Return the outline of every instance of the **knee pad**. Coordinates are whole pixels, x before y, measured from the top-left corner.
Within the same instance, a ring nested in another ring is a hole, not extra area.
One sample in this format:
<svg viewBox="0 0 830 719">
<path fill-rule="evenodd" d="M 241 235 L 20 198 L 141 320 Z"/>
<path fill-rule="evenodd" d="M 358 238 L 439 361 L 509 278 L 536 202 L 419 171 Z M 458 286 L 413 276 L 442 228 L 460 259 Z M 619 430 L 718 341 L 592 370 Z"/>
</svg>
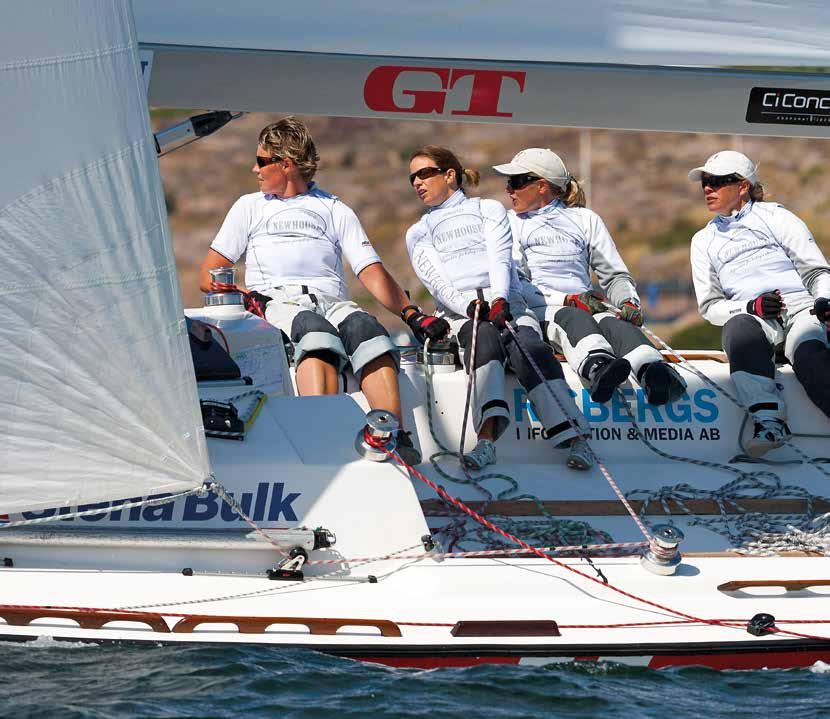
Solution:
<svg viewBox="0 0 830 719">
<path fill-rule="evenodd" d="M 387 331 L 375 317 L 363 311 L 356 311 L 348 315 L 338 326 L 339 334 L 352 365 L 352 370 L 358 376 L 366 364 L 385 354 L 390 354 L 398 367 L 399 365 L 399 354 Z"/>
<path fill-rule="evenodd" d="M 556 311 L 553 319 L 556 324 L 560 326 L 565 333 L 571 345 L 576 346 L 579 341 L 592 334 L 601 334 L 600 327 L 594 319 L 592 315 L 585 311 L 574 307 L 564 307 Z"/>
<path fill-rule="evenodd" d="M 296 343 L 300 342 L 306 334 L 317 332 L 327 333 L 337 337 L 337 329 L 321 315 L 315 312 L 309 310 L 305 310 L 298 313 L 293 320 L 291 327 L 291 340 Z"/>
<path fill-rule="evenodd" d="M 826 347 L 823 342 L 815 340 L 809 340 L 800 344 L 795 350 L 793 360 L 793 371 L 804 388 L 806 393 L 813 403 L 826 415 L 830 418 L 830 348 Z"/>
<path fill-rule="evenodd" d="M 476 345 L 475 370 L 495 360 L 504 365 L 505 359 L 505 354 L 500 335 L 496 327 L 491 322 L 480 322 L 478 326 Z M 469 356 L 471 351 L 473 322 L 469 321 L 464 324 L 458 334 L 459 345 L 464 349 L 464 365 L 468 368 Z"/>
<path fill-rule="evenodd" d="M 521 347 L 517 343 L 514 338 L 508 345 L 508 356 L 511 367 L 517 376 L 518 381 L 526 390 L 530 391 L 545 380 L 561 379 L 564 377 L 560 363 L 556 358 L 551 347 L 541 340 L 535 331 L 528 327 L 518 327 L 517 334 Z M 525 352 L 533 360 L 541 372 L 541 378 L 525 355 Z"/>
<path fill-rule="evenodd" d="M 770 378 L 774 378 L 774 349 L 759 322 L 750 315 L 740 314 L 729 319 L 723 328 L 722 339 L 722 344 L 730 363 L 730 372 L 742 371 L 751 374 Z"/>
</svg>

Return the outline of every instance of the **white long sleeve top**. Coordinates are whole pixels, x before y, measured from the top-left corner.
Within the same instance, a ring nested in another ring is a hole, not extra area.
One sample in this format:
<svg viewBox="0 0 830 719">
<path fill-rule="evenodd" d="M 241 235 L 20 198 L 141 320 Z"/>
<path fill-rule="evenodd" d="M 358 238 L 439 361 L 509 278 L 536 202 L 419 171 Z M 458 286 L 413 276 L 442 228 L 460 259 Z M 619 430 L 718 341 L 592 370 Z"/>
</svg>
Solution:
<svg viewBox="0 0 830 719">
<path fill-rule="evenodd" d="M 518 276 L 512 258 L 512 240 L 509 222 L 504 208 L 498 201 L 468 197 L 459 189 L 443 203 L 427 211 L 418 222 L 410 227 L 406 235 L 407 250 L 415 273 L 440 306 L 464 317 L 469 301 L 462 293 L 469 290 L 490 288 L 491 297 L 508 298 L 519 291 Z"/>
<path fill-rule="evenodd" d="M 780 290 L 788 307 L 810 304 L 811 297 L 830 297 L 830 267 L 804 222 L 777 202 L 751 202 L 729 216 L 718 215 L 692 237 L 691 260 L 694 285 L 700 312 L 705 319 L 714 325 L 721 326 L 733 315 L 745 313 L 748 301 L 767 291 Z"/>
<path fill-rule="evenodd" d="M 592 286 L 590 271 L 594 271 L 603 290 L 613 304 L 619 306 L 627 299 L 639 300 L 634 281 L 602 219 L 592 210 L 579 207 L 568 207 L 558 199 L 537 210 L 518 214 L 511 210 L 509 214 L 514 244 L 514 257 L 523 275 L 542 291 L 549 305 L 564 304 L 566 295 L 589 291 Z"/>
</svg>

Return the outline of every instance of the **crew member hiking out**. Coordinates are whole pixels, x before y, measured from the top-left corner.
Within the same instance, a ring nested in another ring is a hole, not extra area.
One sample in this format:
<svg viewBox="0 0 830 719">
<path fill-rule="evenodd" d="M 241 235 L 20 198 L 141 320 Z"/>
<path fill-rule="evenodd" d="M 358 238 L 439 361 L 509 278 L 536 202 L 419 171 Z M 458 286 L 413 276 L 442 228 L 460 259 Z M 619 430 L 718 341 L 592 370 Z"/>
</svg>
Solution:
<svg viewBox="0 0 830 719">
<path fill-rule="evenodd" d="M 647 401 L 654 406 L 678 400 L 686 390 L 686 384 L 639 328 L 643 323 L 643 314 L 634 282 L 601 218 L 585 206 L 584 193 L 577 180 L 570 175 L 560 157 L 548 149 L 531 148 L 520 151 L 509 163 L 493 167 L 507 178 L 507 190 L 514 208 L 509 213 L 514 243 L 514 257 L 518 265 L 523 295 L 544 329 L 547 339 L 564 354 L 570 366 L 589 386 L 592 399 L 598 402 L 608 401 L 616 387 L 632 374 L 644 389 Z M 592 290 L 591 269 L 596 274 L 605 295 Z M 607 302 L 618 308 L 620 314 L 608 310 Z"/>
<path fill-rule="evenodd" d="M 408 303 L 407 296 L 384 267 L 354 212 L 338 198 L 318 188 L 313 181 L 319 157 L 307 126 L 290 116 L 261 130 L 252 171 L 258 180 L 259 192 L 242 196 L 231 207 L 201 266 L 200 285 L 205 292 L 211 289 L 210 269 L 231 265 L 245 253 L 246 307 L 262 311 L 266 320 L 278 328 L 294 343 L 297 388 L 300 395 L 336 394 L 339 390 L 339 373 L 349 362 L 370 407 L 389 411 L 402 420 L 398 380 L 399 354 L 383 325 L 348 299 L 344 275 L 343 256 L 365 288 L 382 304 L 397 316 Z M 401 429 L 397 438 L 398 453 L 411 465 L 422 460 L 408 433 Z M 432 333 L 441 333 L 441 322 L 425 316 L 420 320 Z"/>
<path fill-rule="evenodd" d="M 723 326 L 722 341 L 738 397 L 754 419 L 753 435 L 745 444 L 746 451 L 755 458 L 785 443 L 791 435 L 786 422 L 786 408 L 775 381 L 774 349 L 780 346 L 811 401 L 830 417 L 830 353 L 826 324 L 830 318 L 830 267 L 804 222 L 777 202 L 764 202 L 764 189 L 756 177 L 756 165 L 742 153 L 726 150 L 710 156 L 704 165 L 688 172 L 689 180 L 700 182 L 707 209 L 716 216 L 693 237 L 691 247 L 692 272 L 700 313 L 712 325 Z"/>
<path fill-rule="evenodd" d="M 501 204 L 493 200 L 467 197 L 461 184 L 477 185 L 479 172 L 464 168 L 454 153 L 440 146 L 426 146 L 411 154 L 409 181 L 421 201 L 429 208 L 420 221 L 409 228 L 405 237 L 414 272 L 436 301 L 436 315 L 447 320 L 463 351 L 465 365 L 469 363 L 475 311 L 478 302 L 479 320 L 474 370 L 473 419 L 478 438 L 476 446 L 462 459 L 469 468 L 478 469 L 496 462 L 495 442 L 508 426 L 509 412 L 505 397 L 504 365 L 507 361 L 528 393 L 553 447 L 569 447 L 567 466 L 585 471 L 593 465 L 593 455 L 581 435 L 588 436 L 586 421 L 572 399 L 559 364 L 549 346 L 544 343 L 539 325 L 522 298 L 512 254 L 512 240 L 507 215 Z M 527 352 L 545 377 L 540 378 L 523 352 Z M 514 323 L 519 343 L 510 335 L 505 324 Z"/>
</svg>

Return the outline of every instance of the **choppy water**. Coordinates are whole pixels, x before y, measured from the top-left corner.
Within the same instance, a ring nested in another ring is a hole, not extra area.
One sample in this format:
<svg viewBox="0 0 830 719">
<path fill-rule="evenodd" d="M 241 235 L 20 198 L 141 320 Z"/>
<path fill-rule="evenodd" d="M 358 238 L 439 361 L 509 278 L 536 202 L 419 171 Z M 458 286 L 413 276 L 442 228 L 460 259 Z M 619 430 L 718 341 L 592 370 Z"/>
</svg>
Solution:
<svg viewBox="0 0 830 719">
<path fill-rule="evenodd" d="M 618 717 L 627 719 L 706 717 L 758 718 L 779 714 L 805 719 L 830 717 L 830 665 L 818 664 L 810 669 L 785 671 L 719 672 L 698 668 L 657 671 L 603 663 L 558 664 L 540 668 L 493 666 L 423 671 L 384 668 L 297 650 L 239 647 L 105 647 L 45 641 L 25 645 L 0 643 L 0 717 L 31 717 L 299 717 L 464 717 Z"/>
</svg>

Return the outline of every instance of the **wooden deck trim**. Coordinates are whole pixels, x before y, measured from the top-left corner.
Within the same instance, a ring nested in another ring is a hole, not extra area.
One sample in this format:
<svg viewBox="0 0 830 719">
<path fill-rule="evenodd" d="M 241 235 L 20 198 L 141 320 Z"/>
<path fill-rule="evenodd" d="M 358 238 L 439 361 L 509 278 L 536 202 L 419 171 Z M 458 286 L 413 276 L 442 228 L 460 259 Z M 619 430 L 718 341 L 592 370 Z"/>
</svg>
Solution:
<svg viewBox="0 0 830 719">
<path fill-rule="evenodd" d="M 264 633 L 268 626 L 275 624 L 297 625 L 306 626 L 312 635 L 335 635 L 337 630 L 345 626 L 361 626 L 377 628 L 384 637 L 402 637 L 400 629 L 397 624 L 389 620 L 363 619 L 345 618 L 347 619 L 294 617 L 253 617 L 224 615 L 186 615 L 173 626 L 172 633 L 192 633 L 197 626 L 208 624 L 235 624 L 239 632 L 245 634 L 259 634 Z"/>
</svg>

